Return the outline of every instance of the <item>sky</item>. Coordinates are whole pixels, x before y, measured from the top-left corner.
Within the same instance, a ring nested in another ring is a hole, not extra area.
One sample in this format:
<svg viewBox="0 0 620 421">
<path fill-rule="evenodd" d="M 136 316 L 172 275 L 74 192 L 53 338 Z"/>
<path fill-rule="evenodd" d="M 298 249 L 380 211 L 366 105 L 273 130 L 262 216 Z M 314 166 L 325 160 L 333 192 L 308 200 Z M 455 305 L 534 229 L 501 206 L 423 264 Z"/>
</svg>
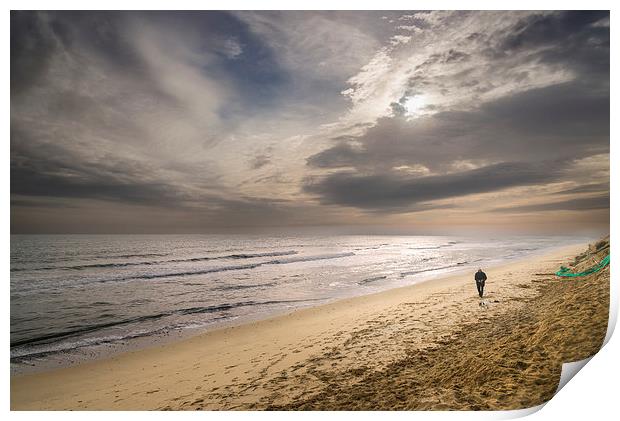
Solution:
<svg viewBox="0 0 620 421">
<path fill-rule="evenodd" d="M 609 12 L 453 11 L 258 12 L 240 11 L 144 12 L 11 12 L 11 233 L 168 233 L 285 232 L 447 234 L 490 232 L 573 234 L 577 232 L 608 232 L 609 223 L 610 107 Z"/>
</svg>

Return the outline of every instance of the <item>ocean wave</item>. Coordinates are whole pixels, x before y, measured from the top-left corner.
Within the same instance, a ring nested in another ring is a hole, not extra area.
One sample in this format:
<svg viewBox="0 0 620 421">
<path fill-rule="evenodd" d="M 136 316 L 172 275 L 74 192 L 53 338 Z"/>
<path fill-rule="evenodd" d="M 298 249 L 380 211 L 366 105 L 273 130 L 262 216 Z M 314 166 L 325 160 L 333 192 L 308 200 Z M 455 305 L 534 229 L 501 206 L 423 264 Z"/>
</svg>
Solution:
<svg viewBox="0 0 620 421">
<path fill-rule="evenodd" d="M 77 341 L 62 343 L 46 344 L 43 346 L 31 347 L 27 347 L 16 349 L 12 349 L 10 355 L 10 362 L 15 363 L 26 362 L 34 358 L 41 358 L 53 354 L 74 350 L 85 347 L 101 345 L 128 340 L 151 335 L 163 332 L 164 328 L 145 333 L 130 333 L 126 335 L 114 335 L 97 338 L 87 338 Z"/>
<path fill-rule="evenodd" d="M 45 259 L 27 260 L 19 260 L 13 261 L 13 256 L 11 259 L 13 263 L 25 264 L 32 263 L 53 263 L 80 260 L 89 260 L 112 259 L 118 259 L 142 257 L 164 257 L 169 255 L 169 253 L 144 253 L 124 254 L 108 255 L 104 252 L 96 255 L 92 254 L 76 254 L 68 256 L 57 256 L 53 258 Z M 23 270 L 32 270 L 34 269 L 17 268 Z M 59 265 L 57 268 L 61 268 Z"/>
<path fill-rule="evenodd" d="M 125 258 L 146 257 L 164 257 L 168 255 L 168 253 L 143 253 L 141 254 L 124 254 L 108 256 L 104 256 L 102 257 L 109 258 Z"/>
<path fill-rule="evenodd" d="M 93 324 L 74 329 L 49 333 L 45 335 L 17 340 L 10 344 L 11 349 L 28 345 L 53 343 L 58 340 L 77 336 L 108 328 L 156 320 L 175 315 L 189 315 L 220 312 L 227 311 L 242 307 L 297 303 L 301 302 L 320 301 L 320 299 L 307 299 L 303 300 L 279 300 L 257 301 L 245 301 L 233 303 L 229 303 L 207 306 L 201 306 L 177 309 L 153 314 L 130 318 L 103 323 Z"/>
<path fill-rule="evenodd" d="M 388 277 L 386 276 L 377 276 L 373 277 L 367 278 L 357 282 L 358 285 L 362 285 L 374 282 L 385 279 Z"/>
<path fill-rule="evenodd" d="M 444 248 L 449 247 L 451 247 L 457 244 L 459 244 L 460 243 L 455 241 L 451 241 L 444 244 L 443 244 L 435 246 L 412 247 L 408 249 L 415 250 L 432 250 Z"/>
<path fill-rule="evenodd" d="M 223 320 L 234 320 L 238 316 L 220 315 L 211 319 L 205 323 L 188 322 L 184 323 L 178 323 L 168 326 L 151 329 L 141 329 L 127 333 L 123 335 L 112 335 L 90 338 L 83 338 L 71 341 L 62 341 L 44 344 L 30 344 L 27 346 L 13 348 L 10 352 L 10 363 L 28 363 L 34 359 L 43 358 L 55 354 L 69 352 L 84 348 L 117 343 L 135 339 L 163 334 L 174 330 L 191 329 L 204 327 Z"/>
<path fill-rule="evenodd" d="M 443 248 L 445 246 L 443 246 L 439 245 L 441 246 L 437 246 L 419 247 L 411 247 L 408 249 L 413 250 L 431 250 Z"/>
<path fill-rule="evenodd" d="M 164 261 L 165 262 L 185 262 L 208 261 L 213 260 L 236 259 L 248 259 L 264 257 L 273 257 L 280 256 L 293 255 L 298 254 L 298 251 L 292 250 L 287 251 L 280 251 L 260 253 L 250 253 L 234 254 L 212 257 L 214 256 L 205 257 L 201 257 L 182 259 L 176 259 Z"/>
<path fill-rule="evenodd" d="M 383 244 L 379 244 L 370 246 L 366 246 L 358 245 L 360 246 L 355 246 L 354 250 L 358 250 L 356 251 L 363 250 L 376 250 L 388 245 L 390 244 L 384 243 Z"/>
<path fill-rule="evenodd" d="M 36 344 L 29 344 L 27 346 L 11 348 L 10 357 L 11 363 L 24 363 L 36 358 L 41 358 L 54 354 L 77 350 L 77 349 L 120 342 L 138 338 L 152 336 L 165 333 L 169 331 L 185 327 L 185 325 L 173 325 L 169 326 L 147 330 L 143 329 L 135 331 L 129 332 L 123 335 L 112 335 L 90 338 L 83 338 L 71 341 L 61 341 L 52 343 Z M 213 318 L 214 321 L 229 318 L 228 316 Z"/>
<path fill-rule="evenodd" d="M 291 258 L 282 259 L 274 260 L 263 263 L 264 265 L 271 264 L 284 264 L 302 262 L 307 262 L 321 260 L 327 260 L 340 258 L 353 256 L 356 254 L 352 252 L 345 252 L 341 253 L 337 253 L 318 255 L 306 256 L 302 256 Z"/>
<path fill-rule="evenodd" d="M 144 266 L 157 265 L 165 263 L 174 263 L 193 262 L 232 259 L 248 259 L 264 257 L 272 257 L 299 254 L 293 250 L 291 251 L 281 251 L 261 253 L 229 254 L 231 255 L 198 257 L 191 258 L 135 262 L 124 262 L 102 263 L 97 263 L 80 265 L 64 266 L 50 266 L 34 268 L 10 268 L 11 272 L 30 271 L 67 270 L 80 270 L 94 268 L 115 268 L 135 266 Z M 128 257 L 138 255 L 124 255 Z"/>
<path fill-rule="evenodd" d="M 466 262 L 459 262 L 453 265 L 444 266 L 440 267 L 425 269 L 423 269 L 415 271 L 402 272 L 399 276 L 404 277 L 421 273 L 434 271 L 453 268 L 461 266 L 466 264 L 470 262 L 464 261 Z"/>
<path fill-rule="evenodd" d="M 278 285 L 277 284 L 276 282 L 269 282 L 271 283 L 257 284 L 243 284 L 227 285 L 216 287 L 211 290 L 215 291 L 229 291 L 258 288 Z"/>
<path fill-rule="evenodd" d="M 350 251 L 349 253 L 341 253 L 320 255 L 308 256 L 302 256 L 294 258 L 280 259 L 276 259 L 263 262 L 251 263 L 240 265 L 225 266 L 192 271 L 160 273 L 137 275 L 119 278 L 101 279 L 93 281 L 98 283 L 117 282 L 135 280 L 141 280 L 156 279 L 202 275 L 214 273 L 241 270 L 249 270 L 268 265 L 275 265 L 333 259 L 356 255 Z"/>
</svg>

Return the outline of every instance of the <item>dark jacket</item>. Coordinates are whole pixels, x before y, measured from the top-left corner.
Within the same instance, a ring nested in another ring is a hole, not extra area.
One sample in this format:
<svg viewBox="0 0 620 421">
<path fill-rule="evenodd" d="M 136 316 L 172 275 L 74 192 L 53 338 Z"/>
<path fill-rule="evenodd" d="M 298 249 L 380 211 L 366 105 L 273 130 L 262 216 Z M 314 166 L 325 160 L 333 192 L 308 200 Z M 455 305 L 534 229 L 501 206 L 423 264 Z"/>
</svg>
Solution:
<svg viewBox="0 0 620 421">
<path fill-rule="evenodd" d="M 485 273 L 481 271 L 479 271 L 475 273 L 475 280 L 478 281 L 486 281 L 487 277 Z"/>
</svg>

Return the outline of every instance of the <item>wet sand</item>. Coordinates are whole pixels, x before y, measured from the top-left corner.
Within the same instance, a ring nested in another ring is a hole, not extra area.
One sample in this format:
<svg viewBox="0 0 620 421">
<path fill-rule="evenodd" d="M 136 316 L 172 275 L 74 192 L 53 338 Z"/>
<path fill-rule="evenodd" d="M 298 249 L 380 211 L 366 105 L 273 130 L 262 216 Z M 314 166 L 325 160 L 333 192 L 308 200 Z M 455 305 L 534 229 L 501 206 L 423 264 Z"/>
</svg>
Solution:
<svg viewBox="0 0 620 421">
<path fill-rule="evenodd" d="M 471 271 L 420 284 L 338 302 L 240 326 L 216 330 L 184 341 L 123 354 L 117 357 L 47 372 L 11 378 L 11 409 L 55 409 L 98 410 L 165 409 L 172 410 L 291 409 L 341 410 L 406 409 L 517 409 L 535 406 L 551 398 L 557 387 L 563 362 L 580 360 L 597 352 L 605 336 L 609 306 L 609 268 L 584 278 L 561 279 L 551 274 L 562 265 L 570 262 L 588 246 L 574 246 L 489 269 L 484 300 L 479 300 Z M 590 266 L 605 255 L 609 249 L 591 250 L 576 266 L 577 271 Z"/>
</svg>

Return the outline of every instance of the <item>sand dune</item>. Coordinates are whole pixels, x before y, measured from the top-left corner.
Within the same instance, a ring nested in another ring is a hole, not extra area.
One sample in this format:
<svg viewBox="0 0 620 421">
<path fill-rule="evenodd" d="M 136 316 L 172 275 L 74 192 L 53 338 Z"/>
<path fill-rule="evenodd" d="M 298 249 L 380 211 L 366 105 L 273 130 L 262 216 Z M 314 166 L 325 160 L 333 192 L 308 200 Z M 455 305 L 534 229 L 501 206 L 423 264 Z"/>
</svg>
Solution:
<svg viewBox="0 0 620 421">
<path fill-rule="evenodd" d="M 580 360 L 599 350 L 605 335 L 609 305 L 609 268 L 585 278 L 560 279 L 550 274 L 586 247 L 567 247 L 552 253 L 488 270 L 489 279 L 482 305 L 469 271 L 439 280 L 339 302 L 237 327 L 218 330 L 177 343 L 129 353 L 110 359 L 44 373 L 16 377 L 11 380 L 11 409 L 334 409 L 514 409 L 534 406 L 551 398 L 558 384 L 562 362 Z M 592 248 L 576 262 L 576 270 L 588 267 L 609 250 Z"/>
</svg>

